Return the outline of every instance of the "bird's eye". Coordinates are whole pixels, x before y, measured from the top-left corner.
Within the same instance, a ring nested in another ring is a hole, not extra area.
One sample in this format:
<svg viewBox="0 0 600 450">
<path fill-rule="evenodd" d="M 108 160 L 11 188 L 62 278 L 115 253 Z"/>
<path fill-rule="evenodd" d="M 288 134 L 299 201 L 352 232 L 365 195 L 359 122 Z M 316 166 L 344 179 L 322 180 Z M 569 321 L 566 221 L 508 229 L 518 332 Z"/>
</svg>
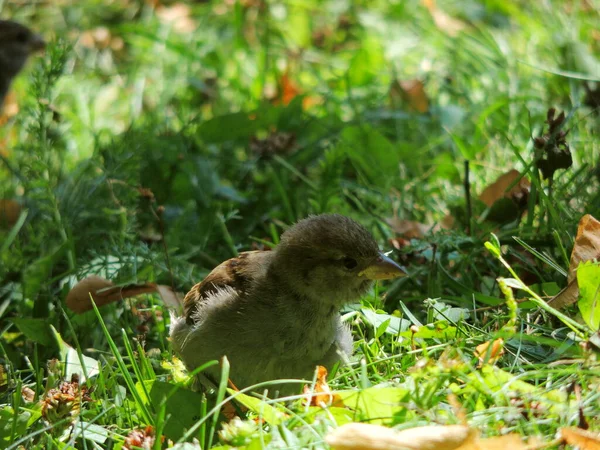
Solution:
<svg viewBox="0 0 600 450">
<path fill-rule="evenodd" d="M 352 258 L 348 257 L 345 257 L 342 262 L 345 268 L 350 270 L 356 268 L 358 264 L 356 260 Z"/>
</svg>

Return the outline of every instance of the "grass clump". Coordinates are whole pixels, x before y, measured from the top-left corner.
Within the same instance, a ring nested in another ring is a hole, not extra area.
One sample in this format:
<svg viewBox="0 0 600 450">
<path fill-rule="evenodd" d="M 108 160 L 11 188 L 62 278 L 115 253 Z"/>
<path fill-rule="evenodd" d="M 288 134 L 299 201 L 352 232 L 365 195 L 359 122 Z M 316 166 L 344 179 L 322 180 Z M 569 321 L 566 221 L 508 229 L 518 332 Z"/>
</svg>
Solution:
<svg viewBox="0 0 600 450">
<path fill-rule="evenodd" d="M 403 429 L 430 424 L 467 424 L 486 437 L 513 433 L 555 445 L 558 431 L 570 426 L 599 431 L 598 308 L 591 293 L 597 286 L 597 264 L 575 276 L 572 257 L 579 221 L 585 214 L 600 217 L 597 94 L 598 72 L 597 6 L 590 2 L 453 2 L 436 6 L 430 2 L 175 2 L 125 2 L 103 5 L 87 0 L 71 4 L 0 4 L 2 13 L 55 37 L 47 49 L 14 84 L 20 113 L 4 117 L 0 136 L 0 448 L 135 448 L 324 447 L 328 431 L 349 422 L 365 422 Z M 328 408 L 306 405 L 299 396 L 283 403 L 251 392 L 235 392 L 222 385 L 211 399 L 193 389 L 193 381 L 172 354 L 168 338 L 169 310 L 158 293 L 143 294 L 77 316 L 65 308 L 65 297 L 78 280 L 96 274 L 121 287 L 152 282 L 184 293 L 221 261 L 245 250 L 272 246 L 286 227 L 308 214 L 343 213 L 366 225 L 393 257 L 407 266 L 411 276 L 383 285 L 343 312 L 355 335 L 355 354 L 328 379 L 337 396 Z M 583 289 L 560 307 L 550 301 L 576 277 Z M 238 420 L 227 419 L 230 404 L 246 408 Z"/>
</svg>

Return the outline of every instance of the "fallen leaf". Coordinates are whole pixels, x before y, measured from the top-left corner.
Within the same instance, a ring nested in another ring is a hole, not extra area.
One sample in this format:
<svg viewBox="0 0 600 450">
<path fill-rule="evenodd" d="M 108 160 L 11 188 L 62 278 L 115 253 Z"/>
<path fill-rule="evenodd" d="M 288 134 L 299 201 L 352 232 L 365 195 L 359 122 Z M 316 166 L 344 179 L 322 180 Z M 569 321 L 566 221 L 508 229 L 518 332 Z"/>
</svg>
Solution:
<svg viewBox="0 0 600 450">
<path fill-rule="evenodd" d="M 561 428 L 560 433 L 562 438 L 567 444 L 578 447 L 582 450 L 600 450 L 600 434 L 574 427 L 570 427 L 566 428 Z"/>
<path fill-rule="evenodd" d="M 527 204 L 531 187 L 530 181 L 517 170 L 513 169 L 498 177 L 492 184 L 486 187 L 478 198 L 489 207 L 499 200 L 505 198 L 511 199 L 518 206 L 523 207 Z"/>
<path fill-rule="evenodd" d="M 478 367 L 482 367 L 485 363 L 494 365 L 504 353 L 504 342 L 502 338 L 500 338 L 493 341 L 488 341 L 477 346 L 474 354 L 479 360 Z"/>
<path fill-rule="evenodd" d="M 393 106 L 394 107 L 401 103 L 407 104 L 409 110 L 421 113 L 426 113 L 429 109 L 429 100 L 425 91 L 423 82 L 417 79 L 413 79 L 411 80 L 394 80 L 391 84 L 389 91 L 390 98 Z"/>
<path fill-rule="evenodd" d="M 297 95 L 301 94 L 301 90 L 290 76 L 287 70 L 281 77 L 278 83 L 279 87 L 279 93 L 278 98 L 276 103 L 280 103 L 284 105 L 288 105 Z"/>
<path fill-rule="evenodd" d="M 0 126 L 5 124 L 9 119 L 17 115 L 19 111 L 19 107 L 17 101 L 16 95 L 13 91 L 9 91 L 4 100 L 3 104 L 0 105 Z"/>
<path fill-rule="evenodd" d="M 21 391 L 22 398 L 26 403 L 30 403 L 34 402 L 35 398 L 35 391 L 34 391 L 30 388 L 26 386 L 24 386 Z"/>
<path fill-rule="evenodd" d="M 183 307 L 183 302 L 184 294 L 179 292 L 175 292 L 170 286 L 162 285 L 157 285 L 156 289 L 163 301 L 166 306 L 172 309 L 181 310 Z"/>
<path fill-rule="evenodd" d="M 316 382 L 313 390 L 307 385 L 304 386 L 303 393 L 305 395 L 304 402 L 305 405 L 314 406 L 334 406 L 343 407 L 343 402 L 340 396 L 332 393 L 327 383 L 328 370 L 323 366 L 318 365 L 317 368 L 317 373 Z"/>
<path fill-rule="evenodd" d="M 591 215 L 587 214 L 580 219 L 574 245 L 571 255 L 567 280 L 569 284 L 553 298 L 547 303 L 555 308 L 561 308 L 576 303 L 579 296 L 579 289 L 576 274 L 577 268 L 581 262 L 588 261 L 595 259 L 600 258 L 600 222 Z"/>
<path fill-rule="evenodd" d="M 149 283 L 137 285 L 119 286 L 115 286 L 112 282 L 96 275 L 91 275 L 78 282 L 68 293 L 66 299 L 66 304 L 69 309 L 76 313 L 82 313 L 93 309 L 92 303 L 90 299 L 90 294 L 98 307 L 118 301 L 122 299 L 136 296 L 145 293 L 157 292 L 157 287 L 154 283 Z"/>
<path fill-rule="evenodd" d="M 189 5 L 182 3 L 175 3 L 170 6 L 161 5 L 156 10 L 156 15 L 162 23 L 172 24 L 174 32 L 182 34 L 187 34 L 195 31 L 197 27 L 197 23 L 191 16 L 192 11 Z"/>
<path fill-rule="evenodd" d="M 532 440 L 525 445 L 518 434 L 507 434 L 507 435 L 482 439 L 475 440 L 460 447 L 460 450 L 504 450 L 508 449 L 515 450 L 529 449 L 530 450 L 533 448 L 542 447 L 542 445 L 534 440 Z"/>
<path fill-rule="evenodd" d="M 430 226 L 419 222 L 401 219 L 394 217 L 385 220 L 388 224 L 397 235 L 402 237 L 405 239 L 422 239 L 428 232 L 437 230 L 437 226 Z"/>
<path fill-rule="evenodd" d="M 433 426 L 427 426 L 412 428 L 400 431 L 377 425 L 358 423 L 348 423 L 334 430 L 325 437 L 325 441 L 335 450 L 389 450 L 402 448 L 412 450 L 452 450 L 460 448 L 467 443 L 476 439 L 477 431 L 463 425 Z"/>
<path fill-rule="evenodd" d="M 19 204 L 12 200 L 0 199 L 0 226 L 2 227 L 11 228 L 17 221 L 19 217 L 21 212 L 21 208 Z"/>
<path fill-rule="evenodd" d="M 448 35 L 453 37 L 459 34 L 459 32 L 466 28 L 466 24 L 463 22 L 450 16 L 444 12 L 437 8 L 436 1 L 434 0 L 422 0 L 422 4 L 427 8 L 437 28 L 444 32 Z"/>
</svg>

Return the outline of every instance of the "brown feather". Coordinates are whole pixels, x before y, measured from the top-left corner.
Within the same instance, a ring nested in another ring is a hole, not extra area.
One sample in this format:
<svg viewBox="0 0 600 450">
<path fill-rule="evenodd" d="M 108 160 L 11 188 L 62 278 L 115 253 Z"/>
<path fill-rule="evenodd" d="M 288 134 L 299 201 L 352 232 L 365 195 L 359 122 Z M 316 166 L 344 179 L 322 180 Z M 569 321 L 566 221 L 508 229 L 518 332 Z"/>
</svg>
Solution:
<svg viewBox="0 0 600 450">
<path fill-rule="evenodd" d="M 264 275 L 269 264 L 273 256 L 273 252 L 269 251 L 250 251 L 241 253 L 236 257 L 225 261 L 216 267 L 200 282 L 195 285 L 187 294 L 184 299 L 184 313 L 187 324 L 192 324 L 194 321 L 193 317 L 199 306 L 211 295 L 215 294 L 219 289 L 230 288 L 241 294 L 246 293 L 256 279 Z"/>
</svg>

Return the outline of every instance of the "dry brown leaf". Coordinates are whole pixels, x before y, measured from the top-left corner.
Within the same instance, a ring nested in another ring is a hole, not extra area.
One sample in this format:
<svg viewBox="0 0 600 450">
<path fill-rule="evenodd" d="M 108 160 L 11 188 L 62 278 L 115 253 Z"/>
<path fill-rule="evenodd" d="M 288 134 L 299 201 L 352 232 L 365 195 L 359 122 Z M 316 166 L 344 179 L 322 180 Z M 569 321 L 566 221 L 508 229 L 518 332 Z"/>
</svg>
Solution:
<svg viewBox="0 0 600 450">
<path fill-rule="evenodd" d="M 21 391 L 21 395 L 23 400 L 27 403 L 31 403 L 34 402 L 35 398 L 35 391 L 34 391 L 30 388 L 26 386 L 24 386 Z"/>
<path fill-rule="evenodd" d="M 183 34 L 189 33 L 195 31 L 197 27 L 197 23 L 191 16 L 191 9 L 189 5 L 182 3 L 175 3 L 170 6 L 159 6 L 156 10 L 156 15 L 161 22 L 171 24 L 175 32 Z"/>
<path fill-rule="evenodd" d="M 71 289 L 67 295 L 66 302 L 67 307 L 76 313 L 82 313 L 93 309 L 90 297 L 90 293 L 98 307 L 126 298 L 133 297 L 145 293 L 157 292 L 157 287 L 154 283 L 149 283 L 138 285 L 116 286 L 110 281 L 98 276 L 92 275 L 80 281 Z"/>
<path fill-rule="evenodd" d="M 0 227 L 10 228 L 15 225 L 20 215 L 21 211 L 21 206 L 16 202 L 12 200 L 0 199 Z"/>
<path fill-rule="evenodd" d="M 294 80 L 290 77 L 289 72 L 286 71 L 281 77 L 278 83 L 278 88 L 279 94 L 276 99 L 275 104 L 279 104 L 288 105 L 297 95 L 301 94 L 301 91 Z"/>
<path fill-rule="evenodd" d="M 466 28 L 466 24 L 463 22 L 450 16 L 437 8 L 435 0 L 422 0 L 422 4 L 426 7 L 431 15 L 434 22 L 438 29 L 453 37 Z"/>
<path fill-rule="evenodd" d="M 600 434 L 574 427 L 569 427 L 560 429 L 560 433 L 563 439 L 567 444 L 578 447 L 582 450 L 600 450 Z"/>
<path fill-rule="evenodd" d="M 504 353 L 504 342 L 502 338 L 500 338 L 493 341 L 488 341 L 481 344 L 476 347 L 474 354 L 479 360 L 478 367 L 482 367 L 485 363 L 491 364 L 495 364 Z"/>
<path fill-rule="evenodd" d="M 389 93 L 392 104 L 394 107 L 398 103 L 406 103 L 409 110 L 421 113 L 426 113 L 429 109 L 429 101 L 425 91 L 423 82 L 417 79 L 410 80 L 394 80 L 391 84 Z"/>
<path fill-rule="evenodd" d="M 304 386 L 303 393 L 305 395 L 304 402 L 305 405 L 316 406 L 335 406 L 344 407 L 343 402 L 338 394 L 332 394 L 332 393 L 327 383 L 327 377 L 328 373 L 326 368 L 323 366 L 317 366 L 317 373 L 316 382 L 313 390 L 307 385 Z"/>
<path fill-rule="evenodd" d="M 10 118 L 15 116 L 19 111 L 19 107 L 17 102 L 15 93 L 13 91 L 9 91 L 5 98 L 3 103 L 0 107 L 0 126 L 5 124 Z"/>
<path fill-rule="evenodd" d="M 522 450 L 530 448 L 530 445 L 526 445 L 518 434 L 507 434 L 507 435 L 489 438 L 474 440 L 460 447 L 459 450 L 504 450 L 508 449 L 513 450 Z M 539 445 L 533 444 L 537 447 Z"/>
<path fill-rule="evenodd" d="M 113 35 L 108 27 L 99 27 L 82 32 L 79 36 L 79 43 L 84 47 L 89 48 L 93 48 L 101 50 L 109 48 L 114 51 L 121 51 L 124 47 L 125 43 L 121 37 Z"/>
<path fill-rule="evenodd" d="M 555 308 L 561 308 L 577 302 L 579 295 L 579 290 L 577 282 L 576 271 L 580 263 L 600 258 L 600 222 L 591 215 L 587 214 L 580 219 L 574 245 L 571 255 L 568 276 L 567 280 L 569 284 L 552 299 L 548 303 Z"/>
<path fill-rule="evenodd" d="M 401 448 L 412 450 L 453 450 L 461 448 L 467 443 L 475 440 L 477 436 L 477 431 L 462 425 L 436 426 L 424 426 L 398 431 L 382 426 L 358 423 L 350 423 L 337 428 L 326 436 L 325 441 L 336 450 L 389 450 Z"/>
<path fill-rule="evenodd" d="M 503 436 L 482 439 L 478 439 L 478 431 L 465 425 L 429 426 L 418 427 L 399 431 L 376 425 L 356 423 L 351 423 L 342 426 L 327 435 L 325 441 L 335 450 L 395 450 L 399 449 L 418 450 L 504 450 L 508 447 L 512 450 L 524 450 L 528 448 L 518 434 L 510 434 Z"/>
<path fill-rule="evenodd" d="M 525 205 L 528 199 L 531 185 L 528 179 L 521 175 L 519 171 L 513 169 L 499 176 L 495 181 L 495 182 L 485 188 L 479 197 L 479 199 L 489 207 L 490 207 L 497 201 L 503 198 L 508 198 L 512 200 L 518 205 Z M 509 191 L 508 188 L 518 179 L 519 180 Z"/>
<path fill-rule="evenodd" d="M 184 294 L 174 291 L 170 286 L 162 285 L 157 285 L 156 289 L 163 301 L 166 306 L 172 309 L 181 310 L 183 307 L 183 302 Z"/>
<path fill-rule="evenodd" d="M 407 239 L 418 239 L 423 238 L 429 231 L 433 231 L 438 228 L 435 226 L 429 226 L 419 222 L 401 219 L 394 217 L 385 220 L 388 224 L 397 235 Z"/>
</svg>

